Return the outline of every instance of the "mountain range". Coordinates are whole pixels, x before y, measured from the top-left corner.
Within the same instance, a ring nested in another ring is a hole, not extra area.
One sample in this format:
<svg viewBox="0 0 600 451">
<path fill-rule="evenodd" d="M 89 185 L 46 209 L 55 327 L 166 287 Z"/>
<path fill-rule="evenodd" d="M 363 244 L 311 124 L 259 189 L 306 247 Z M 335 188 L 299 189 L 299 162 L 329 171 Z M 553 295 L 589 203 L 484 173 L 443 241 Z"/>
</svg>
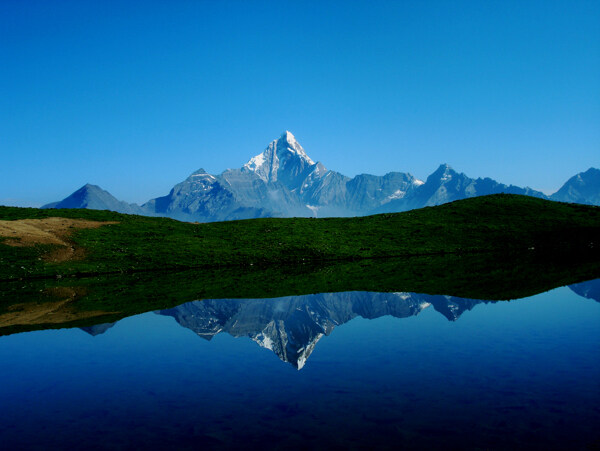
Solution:
<svg viewBox="0 0 600 451">
<path fill-rule="evenodd" d="M 63 200 L 45 205 L 41 208 L 76 208 L 105 209 L 123 213 L 153 216 L 165 216 L 180 220 L 205 222 L 264 217 L 293 217 L 359 216 L 388 212 L 399 212 L 427 206 L 432 206 L 470 197 L 500 193 L 522 194 L 559 201 L 600 205 L 600 170 L 593 168 L 572 177 L 555 193 L 549 196 L 528 187 L 509 186 L 488 178 L 471 178 L 443 164 L 424 181 L 417 179 L 409 173 L 393 172 L 380 176 L 361 174 L 351 178 L 327 168 L 320 162 L 314 162 L 290 132 L 286 130 L 279 139 L 271 142 L 263 152 L 255 156 L 239 169 L 229 169 L 218 175 L 210 175 L 203 169 L 196 170 L 164 196 L 152 199 L 140 206 L 121 201 L 96 185 L 87 184 Z"/>
</svg>

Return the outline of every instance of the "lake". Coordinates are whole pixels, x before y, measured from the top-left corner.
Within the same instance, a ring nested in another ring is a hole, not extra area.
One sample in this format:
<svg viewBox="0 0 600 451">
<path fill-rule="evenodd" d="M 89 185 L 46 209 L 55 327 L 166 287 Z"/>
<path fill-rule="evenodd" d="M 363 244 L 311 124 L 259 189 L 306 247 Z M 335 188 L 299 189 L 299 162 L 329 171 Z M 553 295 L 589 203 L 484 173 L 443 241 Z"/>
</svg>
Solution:
<svg viewBox="0 0 600 451">
<path fill-rule="evenodd" d="M 74 328 L 17 333 L 0 337 L 0 441 L 3 449 L 232 449 L 242 448 L 387 449 L 596 449 L 600 448 L 600 278 L 516 300 L 498 302 L 409 293 L 346 292 L 259 299 L 222 299 L 195 301 L 167 309 L 135 315 L 113 323 Z"/>
</svg>

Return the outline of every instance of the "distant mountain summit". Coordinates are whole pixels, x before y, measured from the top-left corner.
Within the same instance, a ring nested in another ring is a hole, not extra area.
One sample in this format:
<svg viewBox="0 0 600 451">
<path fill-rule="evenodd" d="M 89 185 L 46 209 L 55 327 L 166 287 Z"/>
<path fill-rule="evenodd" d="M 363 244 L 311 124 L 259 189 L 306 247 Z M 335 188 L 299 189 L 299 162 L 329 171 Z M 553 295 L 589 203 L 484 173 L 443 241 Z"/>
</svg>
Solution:
<svg viewBox="0 0 600 451">
<path fill-rule="evenodd" d="M 80 208 L 98 210 L 109 210 L 129 214 L 136 214 L 141 215 L 145 213 L 138 205 L 124 202 L 117 199 L 108 192 L 97 186 L 88 183 L 61 201 L 44 205 L 40 208 L 54 208 L 59 209 L 64 208 L 68 209 L 73 208 Z"/>
<path fill-rule="evenodd" d="M 559 201 L 595 205 L 600 205 L 600 170 L 595 168 L 591 168 L 586 171 L 578 174 L 569 179 L 557 192 L 550 196 L 550 199 Z"/>
<path fill-rule="evenodd" d="M 210 175 L 203 168 L 191 173 L 188 178 L 174 186 L 168 194 L 151 200 L 141 206 L 121 202 L 96 185 L 86 185 L 62 201 L 46 205 L 42 208 L 84 208 L 113 210 L 117 212 L 169 217 L 181 220 L 207 222 L 264 217 L 357 216 L 389 212 L 400 212 L 477 196 L 501 193 L 519 194 L 547 198 L 543 193 L 532 189 L 502 184 L 490 178 L 471 178 L 443 163 L 424 181 L 417 179 L 409 173 L 393 172 L 380 176 L 361 174 L 352 178 L 328 169 L 320 162 L 313 161 L 291 132 L 285 131 L 278 139 L 274 140 L 259 154 L 253 157 L 239 169 L 229 169 L 218 175 Z M 592 168 L 572 178 L 556 193 L 551 196 L 552 200 L 600 205 L 600 170 Z"/>
</svg>

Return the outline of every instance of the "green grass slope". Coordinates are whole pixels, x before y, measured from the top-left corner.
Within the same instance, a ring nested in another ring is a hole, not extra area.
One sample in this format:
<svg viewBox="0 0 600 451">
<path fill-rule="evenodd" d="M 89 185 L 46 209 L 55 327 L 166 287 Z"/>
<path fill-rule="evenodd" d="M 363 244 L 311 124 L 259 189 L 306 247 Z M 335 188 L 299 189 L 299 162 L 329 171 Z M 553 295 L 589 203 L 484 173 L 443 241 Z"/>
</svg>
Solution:
<svg viewBox="0 0 600 451">
<path fill-rule="evenodd" d="M 86 259 L 56 264 L 44 262 L 43 256 L 52 250 L 53 246 L 13 247 L 0 243 L 0 280 L 27 278 L 193 268 L 284 265 L 311 262 L 342 261 L 451 253 L 460 254 L 487 252 L 577 252 L 598 249 L 600 234 L 600 207 L 561 203 L 517 195 L 494 195 L 468 199 L 403 213 L 351 218 L 293 218 L 279 219 L 273 218 L 201 224 L 184 223 L 164 218 L 154 218 L 90 210 L 47 210 L 0 207 L 0 221 L 54 216 L 120 222 L 95 229 L 78 230 L 71 238 L 76 245 L 85 248 Z"/>
</svg>

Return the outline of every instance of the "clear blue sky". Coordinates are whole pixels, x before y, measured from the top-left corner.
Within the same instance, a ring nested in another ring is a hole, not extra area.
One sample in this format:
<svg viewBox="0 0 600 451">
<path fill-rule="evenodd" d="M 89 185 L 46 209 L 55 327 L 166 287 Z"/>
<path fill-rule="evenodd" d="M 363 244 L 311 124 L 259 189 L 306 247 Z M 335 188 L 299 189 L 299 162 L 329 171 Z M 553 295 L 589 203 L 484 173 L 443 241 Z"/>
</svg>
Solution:
<svg viewBox="0 0 600 451">
<path fill-rule="evenodd" d="M 600 1 L 410 1 L 379 2 L 139 1 L 39 1 L 3 0 L 0 4 L 0 204 L 35 206 L 63 198 L 87 182 L 98 184 L 122 200 L 140 203 L 165 193 L 199 166 L 214 174 L 242 165 L 287 129 L 293 132 L 312 159 L 347 175 L 404 171 L 424 179 L 443 161 L 472 177 L 488 176 L 504 182 L 553 192 L 573 174 L 600 165 Z"/>
</svg>

